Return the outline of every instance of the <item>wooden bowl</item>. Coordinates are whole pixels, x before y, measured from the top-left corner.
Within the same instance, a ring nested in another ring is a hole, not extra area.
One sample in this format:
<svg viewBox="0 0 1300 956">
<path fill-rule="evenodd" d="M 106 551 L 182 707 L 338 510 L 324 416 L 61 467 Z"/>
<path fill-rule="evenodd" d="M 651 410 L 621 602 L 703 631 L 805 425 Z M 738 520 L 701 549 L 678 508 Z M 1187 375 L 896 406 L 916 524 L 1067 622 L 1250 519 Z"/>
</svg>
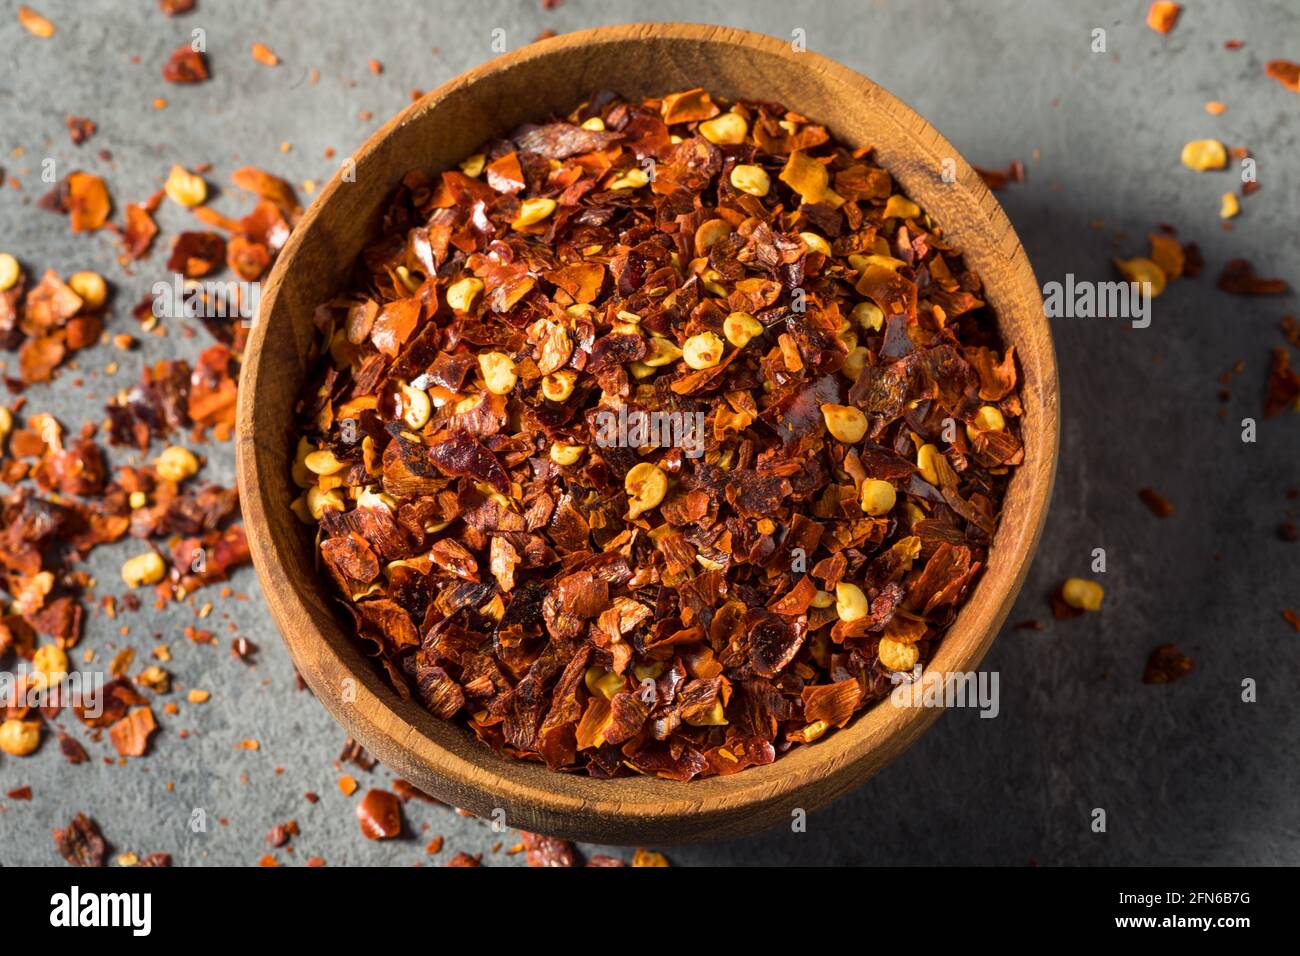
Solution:
<svg viewBox="0 0 1300 956">
<path fill-rule="evenodd" d="M 641 24 L 587 30 L 528 45 L 476 68 L 422 97 L 372 136 L 355 154 L 355 182 L 335 176 L 306 213 L 273 268 L 244 360 L 238 412 L 238 479 L 252 555 L 272 614 L 305 681 L 347 732 L 400 776 L 449 803 L 486 817 L 502 809 L 508 826 L 603 843 L 666 843 L 729 837 L 788 820 L 796 807 L 810 811 L 853 789 L 906 749 L 938 717 L 938 710 L 880 704 L 814 745 L 797 748 L 765 767 L 684 783 L 640 776 L 600 781 L 498 756 L 459 723 L 434 718 L 414 702 L 403 702 L 361 653 L 331 607 L 327 584 L 315 569 L 312 534 L 291 514 L 290 464 L 296 446 L 292 409 L 305 379 L 312 310 L 340 287 L 368 236 L 368 225 L 403 174 L 416 167 L 436 171 L 452 166 L 486 140 L 525 122 L 568 111 L 599 88 L 636 98 L 700 86 L 725 98 L 776 101 L 825 125 L 849 146 L 873 145 L 881 163 L 942 227 L 982 278 L 1005 342 L 1015 345 L 1023 373 L 1025 461 L 1011 480 L 986 570 L 929 665 L 941 671 L 968 671 L 979 665 L 1019 591 L 1046 515 L 1054 476 L 1058 437 L 1057 376 L 1052 342 L 1035 276 L 1008 218 L 975 172 L 927 122 L 882 88 L 835 62 L 767 36 L 726 28 L 683 24 Z M 956 174 L 956 182 L 943 182 L 944 161 Z"/>
</svg>

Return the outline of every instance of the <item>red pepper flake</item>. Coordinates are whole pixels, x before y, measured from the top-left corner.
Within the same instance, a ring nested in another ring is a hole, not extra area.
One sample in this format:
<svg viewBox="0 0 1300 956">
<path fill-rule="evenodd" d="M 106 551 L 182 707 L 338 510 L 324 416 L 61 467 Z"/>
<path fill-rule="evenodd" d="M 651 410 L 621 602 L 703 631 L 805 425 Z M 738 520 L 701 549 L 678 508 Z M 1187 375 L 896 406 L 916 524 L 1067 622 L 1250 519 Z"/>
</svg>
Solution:
<svg viewBox="0 0 1300 956">
<path fill-rule="evenodd" d="M 989 188 L 994 191 L 1002 189 L 1010 182 L 1022 183 L 1026 180 L 1024 164 L 1018 160 L 1013 160 L 1005 171 L 987 169 L 976 166 L 973 168 Z"/>
<path fill-rule="evenodd" d="M 159 230 L 152 216 L 153 210 L 148 203 L 142 205 L 131 203 L 126 206 L 126 223 L 122 234 L 125 260 L 132 261 L 141 258 L 148 252 Z"/>
<path fill-rule="evenodd" d="M 1149 657 L 1142 678 L 1143 683 L 1152 684 L 1160 684 L 1169 683 L 1187 676 L 1194 670 L 1194 663 L 1173 644 L 1164 644 L 1156 648 Z"/>
<path fill-rule="evenodd" d="M 1235 51 L 1240 49 L 1245 45 L 1244 41 L 1237 39 L 1230 39 L 1224 42 L 1224 49 L 1231 51 Z"/>
<path fill-rule="evenodd" d="M 1174 507 L 1166 498 L 1154 489 L 1149 487 L 1144 487 L 1137 492 L 1141 500 L 1157 517 L 1166 518 L 1174 514 Z"/>
<path fill-rule="evenodd" d="M 444 837 L 441 835 L 436 835 L 429 840 L 426 846 L 426 852 L 430 855 L 436 855 L 442 850 L 444 843 Z"/>
<path fill-rule="evenodd" d="M 529 867 L 573 867 L 575 863 L 575 847 L 570 841 L 520 830 L 521 839 L 527 851 L 527 862 Z"/>
<path fill-rule="evenodd" d="M 49 211 L 68 214 L 71 228 L 75 232 L 96 231 L 104 225 L 111 209 L 111 203 L 105 182 L 101 177 L 75 170 L 58 182 L 51 191 L 37 201 L 38 207 Z"/>
<path fill-rule="evenodd" d="M 312 791 L 308 791 L 304 793 L 304 797 L 310 804 L 317 804 L 320 800 L 319 795 Z"/>
<path fill-rule="evenodd" d="M 108 846 L 94 821 L 83 813 L 78 813 L 66 828 L 57 829 L 53 831 L 54 842 L 59 853 L 70 865 L 78 867 L 104 867 L 108 851 Z"/>
<path fill-rule="evenodd" d="M 158 728 L 151 709 L 145 706 L 132 709 L 126 716 L 112 724 L 109 729 L 110 739 L 118 754 L 125 757 L 141 757 L 146 751 L 150 737 Z"/>
<path fill-rule="evenodd" d="M 165 81 L 176 84 L 192 84 L 206 81 L 209 77 L 205 55 L 188 45 L 183 45 L 174 50 L 162 68 L 162 76 Z"/>
<path fill-rule="evenodd" d="M 1282 278 L 1264 278 L 1257 275 L 1252 264 L 1246 259 L 1238 258 L 1229 261 L 1224 267 L 1216 283 L 1217 288 L 1230 293 L 1245 295 L 1276 295 L 1285 294 L 1288 290 L 1288 284 Z"/>
<path fill-rule="evenodd" d="M 226 257 L 226 244 L 224 238 L 213 232 L 200 232 L 188 231 L 178 234 L 173 241 L 172 251 L 167 263 L 167 268 L 170 272 L 179 273 L 188 278 L 200 278 L 217 268 Z"/>
<path fill-rule="evenodd" d="M 446 867 L 481 867 L 482 863 L 478 856 L 472 856 L 464 851 L 460 851 L 445 864 Z"/>
<path fill-rule="evenodd" d="M 317 868 L 326 866 L 326 861 L 321 856 L 312 856 L 307 860 L 306 865 L 312 868 Z"/>
<path fill-rule="evenodd" d="M 366 838 L 372 840 L 390 839 L 399 835 L 402 829 L 401 804 L 397 797 L 391 792 L 375 788 L 367 791 L 363 798 L 356 808 L 356 815 L 361 831 Z"/>
<path fill-rule="evenodd" d="M 371 73 L 377 75 L 382 74 L 383 70 L 383 65 L 379 60 L 371 58 L 367 61 L 367 65 Z"/>
<path fill-rule="evenodd" d="M 277 859 L 272 854 L 265 854 L 259 859 L 258 866 L 264 868 L 274 868 L 280 865 Z"/>
<path fill-rule="evenodd" d="M 1283 541 L 1290 542 L 1300 541 L 1300 527 L 1295 522 L 1289 521 L 1284 521 L 1278 525 L 1277 532 L 1279 539 Z"/>
<path fill-rule="evenodd" d="M 1151 4 L 1147 15 L 1146 22 L 1151 29 L 1161 34 L 1167 34 L 1174 28 L 1182 8 L 1180 4 L 1163 0 Z"/>
<path fill-rule="evenodd" d="M 89 756 L 82 745 L 74 738 L 60 730 L 58 737 L 60 751 L 69 764 L 75 765 L 89 761 Z"/>
<path fill-rule="evenodd" d="M 186 13 L 192 11 L 195 5 L 195 0 L 159 0 L 159 5 L 162 12 L 166 15 L 170 17 Z"/>
<path fill-rule="evenodd" d="M 1290 90 L 1300 93 L 1300 65 L 1292 61 L 1279 59 L 1267 62 L 1265 70 L 1266 75 L 1274 79 Z"/>
<path fill-rule="evenodd" d="M 7 797 L 12 800 L 29 801 L 32 799 L 33 792 L 30 785 L 24 785 L 6 792 Z"/>
<path fill-rule="evenodd" d="M 668 867 L 669 863 L 667 859 L 663 854 L 641 848 L 637 848 L 634 854 L 632 864 L 633 867 Z"/>
<path fill-rule="evenodd" d="M 53 36 L 56 31 L 54 24 L 43 16 L 25 5 L 20 5 L 17 12 L 19 23 L 32 35 L 43 39 L 47 39 Z"/>
<path fill-rule="evenodd" d="M 259 42 L 253 42 L 251 48 L 251 54 L 253 59 L 257 62 L 270 67 L 278 65 L 280 61 L 278 56 L 267 46 Z"/>
<path fill-rule="evenodd" d="M 288 823 L 274 825 L 268 833 L 266 838 L 268 843 L 277 848 L 285 846 L 293 836 L 298 835 L 300 831 L 297 822 L 291 819 Z"/>
<path fill-rule="evenodd" d="M 1264 404 L 1264 414 L 1267 419 L 1273 417 L 1295 404 L 1300 397 L 1300 373 L 1290 367 L 1291 355 L 1285 347 L 1279 346 L 1272 349 L 1272 364 Z"/>
<path fill-rule="evenodd" d="M 97 127 L 93 121 L 84 117 L 77 117 L 69 115 L 66 119 L 66 123 L 72 143 L 79 146 L 86 142 L 95 134 Z"/>
<path fill-rule="evenodd" d="M 441 802 L 402 778 L 395 778 L 392 782 L 392 786 L 397 795 L 404 803 L 412 799 L 433 804 L 440 804 Z"/>
<path fill-rule="evenodd" d="M 1300 632 L 1300 615 L 1294 609 L 1288 608 L 1283 610 L 1282 615 L 1285 620 L 1292 626 L 1295 631 Z"/>
</svg>

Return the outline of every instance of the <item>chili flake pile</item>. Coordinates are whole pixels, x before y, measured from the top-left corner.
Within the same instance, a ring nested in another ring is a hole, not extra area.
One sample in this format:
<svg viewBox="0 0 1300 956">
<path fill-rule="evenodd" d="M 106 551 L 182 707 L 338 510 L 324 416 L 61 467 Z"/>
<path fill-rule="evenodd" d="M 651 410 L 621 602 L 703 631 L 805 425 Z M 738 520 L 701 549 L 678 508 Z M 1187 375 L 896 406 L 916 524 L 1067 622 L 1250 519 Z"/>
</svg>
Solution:
<svg viewBox="0 0 1300 956">
<path fill-rule="evenodd" d="M 1023 460 L 1015 351 L 1002 348 L 977 275 L 866 149 L 848 150 L 819 125 L 771 103 L 720 104 L 698 88 L 638 104 L 601 93 L 563 120 L 524 126 L 439 176 L 410 172 L 394 195 L 348 291 L 316 309 L 320 362 L 300 406 L 302 434 L 292 476 L 304 491 L 294 510 L 317 529 L 320 559 L 364 641 L 398 688 L 444 719 L 459 715 L 498 752 L 600 777 L 637 772 L 678 780 L 739 771 L 841 727 L 933 652 L 983 566 L 1010 470 Z M 610 441 L 608 423 L 659 413 L 661 421 L 702 421 L 699 446 L 642 436 Z"/>
</svg>

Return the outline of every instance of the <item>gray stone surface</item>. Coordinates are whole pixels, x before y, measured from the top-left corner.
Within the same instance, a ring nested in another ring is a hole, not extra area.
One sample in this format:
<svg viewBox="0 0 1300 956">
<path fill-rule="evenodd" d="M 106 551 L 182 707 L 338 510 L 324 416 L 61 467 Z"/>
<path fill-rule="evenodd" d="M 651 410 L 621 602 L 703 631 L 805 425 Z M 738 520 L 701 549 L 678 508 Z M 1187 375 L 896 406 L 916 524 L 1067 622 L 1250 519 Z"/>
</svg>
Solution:
<svg viewBox="0 0 1300 956">
<path fill-rule="evenodd" d="M 252 163 L 298 182 L 329 177 L 326 147 L 345 155 L 404 104 L 411 89 L 435 85 L 489 58 L 492 29 L 513 47 L 552 30 L 658 17 L 724 23 L 785 37 L 806 29 L 809 46 L 875 78 L 932 121 L 973 163 L 997 168 L 1020 158 L 1029 180 L 999 194 L 1042 280 L 1112 277 L 1109 258 L 1145 254 L 1145 233 L 1158 222 L 1196 240 L 1206 254 L 1206 275 L 1174 284 L 1157 302 L 1151 328 L 1134 331 L 1114 321 L 1060 319 L 1054 323 L 1062 383 L 1062 451 L 1051 519 L 1012 620 L 1048 622 L 1044 632 L 1006 629 L 984 665 L 1001 673 L 1001 716 L 981 721 L 973 711 L 948 712 L 913 749 L 862 789 L 812 818 L 806 834 L 778 832 L 668 852 L 679 863 L 1300 864 L 1298 635 L 1280 618 L 1283 607 L 1300 607 L 1296 544 L 1279 542 L 1274 527 L 1300 505 L 1283 494 L 1299 482 L 1295 415 L 1260 423 L 1258 443 L 1243 445 L 1238 421 L 1260 414 L 1269 350 L 1295 300 L 1230 297 L 1213 289 L 1227 258 L 1249 256 L 1266 273 L 1297 279 L 1297 97 L 1262 75 L 1271 57 L 1300 58 L 1300 13 L 1292 2 L 1189 3 L 1176 30 L 1164 38 L 1144 27 L 1145 0 L 871 3 L 568 0 L 549 13 L 538 2 L 201 1 L 197 13 L 168 21 L 148 2 L 34 0 L 59 28 L 52 41 L 30 38 L 16 22 L 12 0 L 0 10 L 0 163 L 23 188 L 0 187 L 0 248 L 18 255 L 29 272 L 97 268 L 118 287 L 111 330 L 135 331 L 127 310 L 162 272 L 168 241 L 188 218 L 168 204 L 158 214 L 164 237 L 148 260 L 124 274 L 109 235 L 71 236 L 64 220 L 35 209 L 41 161 L 106 175 L 119 208 L 158 187 L 172 162 L 215 165 L 210 182 L 226 183 L 231 169 Z M 152 754 L 127 766 L 107 765 L 108 744 L 90 745 L 94 761 L 68 768 L 51 740 L 33 757 L 0 759 L 0 793 L 30 784 L 32 803 L 0 799 L 0 864 L 58 863 L 49 834 L 78 810 L 90 811 L 118 850 L 170 852 L 179 864 L 254 864 L 272 824 L 296 818 L 302 830 L 290 863 L 318 853 L 331 864 L 407 864 L 483 852 L 493 865 L 522 863 L 490 849 L 497 837 L 479 822 L 416 803 L 406 809 L 412 840 L 369 844 L 359 836 L 349 800 L 335 786 L 342 733 L 295 678 L 248 569 L 234 580 L 248 601 L 219 601 L 209 624 L 220 636 L 217 648 L 192 645 L 182 634 L 194 607 L 126 617 L 129 635 L 101 616 L 90 619 L 84 642 L 102 663 L 126 643 L 141 660 L 164 641 L 180 686 L 212 692 L 211 702 L 161 716 Z M 28 411 L 51 411 L 72 428 L 137 376 L 143 365 L 175 354 L 193 357 L 207 338 L 161 337 L 126 356 L 105 348 L 81 356 L 80 370 L 31 389 Z M 1229 232 L 1217 218 L 1219 196 L 1237 184 L 1231 173 L 1197 175 L 1178 166 L 1181 144 L 1206 135 L 1251 148 L 1263 186 Z M 1065 624 L 1051 623 L 1044 595 L 1066 575 L 1087 574 L 1091 549 L 1105 547 L 1104 612 Z M 207 30 L 213 81 L 190 89 L 164 85 L 159 65 L 195 26 Z M 1196 674 L 1173 686 L 1144 686 L 1140 673 L 1153 646 L 1174 640 L 1196 660 Z M 109 593 L 128 547 L 102 549 L 87 563 Z M 68 143 L 65 114 L 89 115 L 100 133 L 79 150 Z M 253 671 L 228 655 L 229 626 L 261 646 Z M 1178 512 L 1155 519 L 1136 499 L 1140 486 L 1162 490 Z M 204 447 L 208 476 L 229 481 L 231 446 Z M 284 63 L 274 70 L 253 63 L 248 45 L 263 41 Z M 1242 358 L 1228 403 L 1219 405 L 1216 377 Z M 228 187 L 217 208 L 240 215 L 248 200 Z M 187 827 L 195 807 L 216 821 L 199 835 Z M 1107 30 L 1108 53 L 1090 53 L 1091 30 Z M 424 838 L 447 836 L 442 857 L 427 858 Z M 1242 679 L 1258 680 L 1258 703 L 1240 701 Z M 1105 834 L 1091 832 L 1092 808 L 1105 808 Z M 364 785 L 384 785 L 389 773 L 357 774 Z M 1212 118 L 1202 108 L 1214 98 L 1228 112 Z M 260 741 L 256 753 L 233 746 L 244 737 Z"/>
</svg>

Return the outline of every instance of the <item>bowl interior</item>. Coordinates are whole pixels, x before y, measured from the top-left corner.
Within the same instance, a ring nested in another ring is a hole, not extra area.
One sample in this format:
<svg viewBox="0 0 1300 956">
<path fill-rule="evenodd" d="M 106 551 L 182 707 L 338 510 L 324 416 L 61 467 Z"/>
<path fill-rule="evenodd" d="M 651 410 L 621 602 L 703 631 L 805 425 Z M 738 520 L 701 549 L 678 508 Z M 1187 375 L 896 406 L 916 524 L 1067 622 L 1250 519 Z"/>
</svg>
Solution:
<svg viewBox="0 0 1300 956">
<path fill-rule="evenodd" d="M 768 766 L 682 784 L 640 776 L 604 782 L 498 757 L 460 724 L 437 720 L 415 703 L 402 701 L 363 657 L 329 605 L 326 582 L 317 576 L 311 534 L 292 517 L 289 464 L 296 441 L 292 410 L 304 380 L 313 309 L 344 282 L 387 195 L 408 169 L 448 169 L 490 137 L 503 134 L 523 122 L 566 112 L 600 88 L 639 98 L 702 85 L 722 98 L 776 101 L 824 124 L 849 146 L 874 145 L 879 161 L 942 227 L 983 279 L 1005 343 L 1015 344 L 1023 374 L 1025 460 L 1010 483 L 986 570 L 929 666 L 944 672 L 975 668 L 1011 607 L 1045 517 L 1056 456 L 1056 369 L 1037 283 L 1009 222 L 977 176 L 944 138 L 894 97 L 851 70 L 777 39 L 717 27 L 658 24 L 597 29 L 533 44 L 448 82 L 393 119 L 354 155 L 355 176 L 335 176 L 296 228 L 269 281 L 244 367 L 239 416 L 240 486 L 255 562 L 276 619 L 300 670 L 321 702 L 372 752 L 400 774 L 442 799 L 485 816 L 500 808 L 511 826 L 609 842 L 667 842 L 733 834 L 787 819 L 794 808 L 813 809 L 856 785 L 912 743 L 939 712 L 878 705 L 814 745 L 795 749 Z M 956 162 L 956 182 L 943 181 L 945 159 Z"/>
</svg>

